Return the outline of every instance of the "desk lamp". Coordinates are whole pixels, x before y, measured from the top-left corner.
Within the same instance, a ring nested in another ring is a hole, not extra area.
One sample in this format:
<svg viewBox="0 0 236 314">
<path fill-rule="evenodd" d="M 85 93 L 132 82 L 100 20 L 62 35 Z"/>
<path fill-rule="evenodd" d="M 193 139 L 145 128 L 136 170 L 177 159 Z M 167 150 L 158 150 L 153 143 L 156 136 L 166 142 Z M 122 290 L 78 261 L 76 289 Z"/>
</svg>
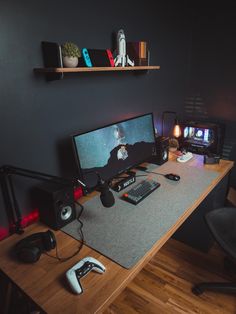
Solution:
<svg viewBox="0 0 236 314">
<path fill-rule="evenodd" d="M 174 125 L 172 133 L 174 137 L 169 138 L 169 149 L 172 151 L 174 151 L 178 149 L 179 147 L 179 143 L 177 139 L 181 136 L 181 131 L 180 126 L 177 119 L 177 113 L 173 111 L 164 111 L 162 114 L 162 137 L 164 137 L 164 126 L 165 116 L 170 115 L 174 115 Z"/>
</svg>

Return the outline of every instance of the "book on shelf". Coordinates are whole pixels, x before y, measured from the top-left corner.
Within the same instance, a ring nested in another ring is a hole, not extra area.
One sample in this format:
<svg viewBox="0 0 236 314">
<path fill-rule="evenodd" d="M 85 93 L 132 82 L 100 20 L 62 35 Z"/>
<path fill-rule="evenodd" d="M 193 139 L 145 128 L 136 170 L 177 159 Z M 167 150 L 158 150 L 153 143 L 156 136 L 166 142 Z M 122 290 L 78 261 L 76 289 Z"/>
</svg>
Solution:
<svg viewBox="0 0 236 314">
<path fill-rule="evenodd" d="M 135 64 L 135 66 L 144 66 L 149 65 L 149 58 L 150 54 L 148 48 L 147 42 L 143 41 L 139 41 L 137 42 L 127 42 L 126 47 L 126 51 L 131 60 L 133 60 Z"/>
</svg>

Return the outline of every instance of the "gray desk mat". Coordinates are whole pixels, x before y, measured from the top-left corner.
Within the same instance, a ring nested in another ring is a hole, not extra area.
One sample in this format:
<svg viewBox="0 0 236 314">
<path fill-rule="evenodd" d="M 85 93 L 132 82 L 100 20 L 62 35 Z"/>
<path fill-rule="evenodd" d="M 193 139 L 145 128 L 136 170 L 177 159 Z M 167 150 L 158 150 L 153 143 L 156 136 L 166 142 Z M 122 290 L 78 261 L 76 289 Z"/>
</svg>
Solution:
<svg viewBox="0 0 236 314">
<path fill-rule="evenodd" d="M 151 249 L 155 242 L 162 238 L 191 205 L 195 202 L 217 176 L 217 172 L 197 168 L 176 162 L 170 161 L 161 166 L 150 164 L 148 170 L 159 172 L 164 174 L 172 172 L 180 175 L 181 179 L 177 182 L 169 180 L 162 176 L 153 174 L 148 175 L 159 182 L 162 185 L 137 205 L 133 205 L 122 200 L 120 198 L 124 192 L 132 187 L 132 185 L 119 193 L 113 192 L 115 199 L 115 205 L 110 208 L 103 208 L 98 195 L 84 204 L 84 210 L 80 220 L 84 223 L 83 229 L 85 244 L 111 259 L 125 268 L 131 268 Z M 76 239 L 81 239 L 78 230 L 80 223 L 76 220 L 62 228 L 63 231 Z M 137 183 L 146 177 L 137 177 Z M 142 171 L 136 174 L 144 174 Z"/>
</svg>

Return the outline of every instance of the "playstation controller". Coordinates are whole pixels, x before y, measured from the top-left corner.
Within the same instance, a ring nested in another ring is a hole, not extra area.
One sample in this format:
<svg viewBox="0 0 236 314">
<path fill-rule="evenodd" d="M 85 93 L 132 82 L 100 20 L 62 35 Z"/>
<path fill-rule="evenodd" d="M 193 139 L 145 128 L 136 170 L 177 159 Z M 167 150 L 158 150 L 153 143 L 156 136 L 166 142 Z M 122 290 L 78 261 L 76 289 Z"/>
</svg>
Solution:
<svg viewBox="0 0 236 314">
<path fill-rule="evenodd" d="M 77 294 L 81 294 L 83 291 L 82 287 L 80 283 L 80 279 L 85 276 L 91 271 L 93 270 L 99 273 L 104 273 L 106 269 L 105 269 L 104 265 L 94 258 L 92 257 L 88 257 L 84 258 L 76 264 L 66 272 L 66 277 L 73 292 Z"/>
</svg>

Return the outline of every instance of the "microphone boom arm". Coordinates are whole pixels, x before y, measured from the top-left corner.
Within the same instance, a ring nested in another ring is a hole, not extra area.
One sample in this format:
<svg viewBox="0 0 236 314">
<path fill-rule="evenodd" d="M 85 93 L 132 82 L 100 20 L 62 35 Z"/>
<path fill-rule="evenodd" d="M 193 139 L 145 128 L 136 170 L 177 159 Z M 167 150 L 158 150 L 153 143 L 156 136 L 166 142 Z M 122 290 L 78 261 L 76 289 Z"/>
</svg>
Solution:
<svg viewBox="0 0 236 314">
<path fill-rule="evenodd" d="M 13 221 L 14 228 L 14 232 L 21 234 L 23 231 L 21 223 L 22 221 L 22 215 L 16 198 L 12 180 L 12 176 L 16 175 L 47 182 L 57 184 L 61 184 L 67 186 L 71 186 L 72 188 L 77 187 L 81 185 L 86 188 L 86 186 L 81 180 L 77 179 L 68 179 L 40 172 L 8 165 L 3 165 L 0 169 L 0 173 L 3 177 L 3 181 L 1 181 L 4 200 L 7 206 L 7 209 L 11 211 L 8 216 L 10 216 Z"/>
</svg>

